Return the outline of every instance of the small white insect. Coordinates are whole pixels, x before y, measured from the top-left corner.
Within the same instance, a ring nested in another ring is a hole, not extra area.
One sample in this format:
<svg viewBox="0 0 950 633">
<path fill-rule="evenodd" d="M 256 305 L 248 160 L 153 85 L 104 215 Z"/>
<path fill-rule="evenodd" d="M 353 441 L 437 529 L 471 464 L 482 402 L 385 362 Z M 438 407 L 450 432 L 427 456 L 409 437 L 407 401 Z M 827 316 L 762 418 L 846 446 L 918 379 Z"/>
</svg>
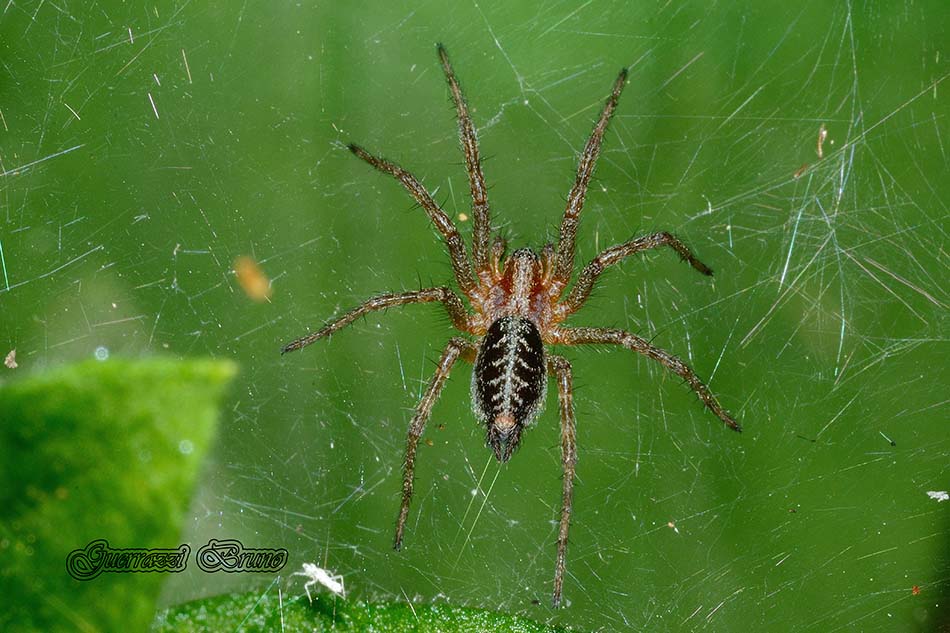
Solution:
<svg viewBox="0 0 950 633">
<path fill-rule="evenodd" d="M 313 563 L 303 563 L 302 567 L 302 571 L 293 573 L 292 575 L 299 575 L 308 578 L 304 586 L 308 598 L 312 604 L 312 599 L 309 588 L 315 585 L 322 585 L 335 594 L 345 598 L 344 576 L 340 575 L 335 575 Z"/>
</svg>

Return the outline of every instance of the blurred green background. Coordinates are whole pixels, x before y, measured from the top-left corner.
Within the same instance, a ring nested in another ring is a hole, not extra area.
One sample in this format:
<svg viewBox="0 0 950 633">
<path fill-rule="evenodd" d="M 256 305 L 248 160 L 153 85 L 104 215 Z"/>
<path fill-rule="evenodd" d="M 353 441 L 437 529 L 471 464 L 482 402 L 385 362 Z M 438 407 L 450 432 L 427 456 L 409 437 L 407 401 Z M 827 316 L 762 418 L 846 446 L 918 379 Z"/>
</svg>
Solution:
<svg viewBox="0 0 950 633">
<path fill-rule="evenodd" d="M 355 598 L 448 602 L 507 611 L 593 630 L 936 630 L 950 621 L 950 506 L 926 495 L 950 488 L 947 398 L 947 50 L 950 15 L 945 2 L 851 3 L 428 3 L 44 2 L 8 2 L 0 14 L 0 356 L 15 347 L 21 373 L 96 354 L 208 356 L 236 359 L 243 368 L 182 540 L 237 537 L 250 547 L 287 547 L 294 567 L 312 561 L 344 575 Z M 583 142 L 620 66 L 630 66 L 630 79 L 605 144 L 580 229 L 578 265 L 606 246 L 654 229 L 675 231 L 718 273 L 711 283 L 667 253 L 651 253 L 606 275 L 590 304 L 571 323 L 627 327 L 688 360 L 746 427 L 742 436 L 725 430 L 676 378 L 623 350 L 563 350 L 575 366 L 580 459 L 565 591 L 569 609 L 550 611 L 561 468 L 555 394 L 513 461 L 499 470 L 469 409 L 469 367 L 459 364 L 435 411 L 418 458 L 417 489 L 403 552 L 391 551 L 406 424 L 451 328 L 439 306 L 411 306 L 370 317 L 329 340 L 281 359 L 279 347 L 375 293 L 451 282 L 449 260 L 424 215 L 397 185 L 348 154 L 344 144 L 353 140 L 410 168 L 453 216 L 468 212 L 467 187 L 452 109 L 434 51 L 437 40 L 447 45 L 478 125 L 496 224 L 517 245 L 540 246 L 554 236 Z M 168 580 L 165 603 L 242 588 L 268 587 L 269 577 L 215 577 L 195 570 Z M 270 302 L 251 302 L 231 271 L 237 256 L 253 256 L 274 284 Z M 284 590 L 302 593 L 301 578 L 284 578 Z M 822 124 L 829 132 L 819 161 L 816 144 Z"/>
</svg>

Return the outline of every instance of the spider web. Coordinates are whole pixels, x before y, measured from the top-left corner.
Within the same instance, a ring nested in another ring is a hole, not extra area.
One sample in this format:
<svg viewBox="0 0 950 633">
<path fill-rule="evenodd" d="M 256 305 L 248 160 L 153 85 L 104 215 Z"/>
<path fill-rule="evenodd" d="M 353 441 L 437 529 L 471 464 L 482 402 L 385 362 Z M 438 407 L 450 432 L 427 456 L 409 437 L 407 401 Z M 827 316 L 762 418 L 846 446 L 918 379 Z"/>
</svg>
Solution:
<svg viewBox="0 0 950 633">
<path fill-rule="evenodd" d="M 926 492 L 950 489 L 947 422 L 947 186 L 946 7 L 937 1 L 870 4 L 805 2 L 782 8 L 754 3 L 548 3 L 542 11 L 514 4 L 343 6 L 336 3 L 122 5 L 9 1 L 0 12 L 0 342 L 15 350 L 22 369 L 91 356 L 206 355 L 239 359 L 242 370 L 183 539 L 238 538 L 250 547 L 288 547 L 292 562 L 279 582 L 285 591 L 303 594 L 302 580 L 288 575 L 308 561 L 343 575 L 354 598 L 445 602 L 510 611 L 591 630 L 934 630 L 947 623 L 949 506 Z M 468 405 L 469 366 L 459 363 L 434 411 L 417 459 L 416 488 L 403 552 L 391 551 L 407 422 L 452 328 L 438 306 L 412 306 L 369 317 L 328 340 L 280 359 L 279 346 L 376 293 L 451 283 L 449 260 L 423 215 L 398 186 L 345 152 L 351 139 L 412 169 L 469 235 L 467 185 L 452 112 L 433 48 L 437 40 L 448 47 L 480 133 L 495 223 L 516 246 L 540 247 L 554 236 L 579 153 L 619 66 L 630 66 L 630 80 L 610 129 L 582 219 L 578 264 L 614 243 L 654 230 L 674 231 L 717 271 L 711 283 L 665 252 L 650 253 L 605 274 L 589 304 L 570 323 L 628 328 L 685 359 L 746 427 L 742 436 L 725 430 L 682 383 L 646 359 L 613 349 L 564 349 L 575 369 L 579 460 L 563 612 L 550 611 L 561 472 L 555 389 L 549 390 L 547 409 L 508 465 L 495 465 Z M 213 577 L 194 570 L 168 580 L 166 603 L 237 589 L 273 590 L 272 577 Z M 252 303 L 231 272 L 236 256 L 255 258 L 274 286 L 270 302 Z"/>
</svg>

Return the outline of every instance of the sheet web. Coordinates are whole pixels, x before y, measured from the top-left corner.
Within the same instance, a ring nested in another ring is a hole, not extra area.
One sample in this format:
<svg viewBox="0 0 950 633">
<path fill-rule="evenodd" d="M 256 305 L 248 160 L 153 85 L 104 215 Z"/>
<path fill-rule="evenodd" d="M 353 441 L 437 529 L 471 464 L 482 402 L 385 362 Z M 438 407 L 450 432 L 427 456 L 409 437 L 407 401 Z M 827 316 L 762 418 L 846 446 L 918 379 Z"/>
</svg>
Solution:
<svg viewBox="0 0 950 633">
<path fill-rule="evenodd" d="M 3 254 L 0 335 L 27 368 L 83 357 L 161 353 L 234 357 L 243 368 L 183 539 L 238 538 L 248 546 L 289 548 L 293 562 L 280 577 L 211 577 L 195 570 L 169 580 L 167 603 L 236 588 L 302 594 L 302 580 L 288 575 L 309 561 L 342 575 L 354 599 L 437 601 L 510 611 L 594 630 L 642 629 L 893 630 L 894 622 L 923 630 L 947 615 L 947 509 L 925 493 L 950 487 L 947 468 L 946 363 L 946 62 L 938 44 L 940 4 L 905 2 L 888 15 L 847 4 L 766 10 L 753 3 L 727 10 L 689 3 L 643 9 L 562 2 L 544 13 L 475 3 L 447 15 L 435 7 L 391 6 L 366 15 L 328 6 L 202 8 L 191 5 L 91 10 L 67 4 L 9 2 L 2 13 L 0 248 Z M 404 551 L 391 551 L 407 423 L 452 328 L 438 306 L 411 306 L 372 316 L 301 352 L 279 358 L 280 346 L 376 293 L 451 282 L 449 258 L 400 187 L 349 156 L 344 144 L 352 140 L 399 162 L 419 176 L 469 237 L 467 185 L 450 107 L 432 43 L 447 45 L 479 128 L 495 222 L 515 247 L 553 240 L 580 148 L 621 64 L 631 77 L 609 132 L 581 224 L 578 265 L 608 246 L 656 229 L 674 231 L 717 271 L 711 282 L 663 252 L 649 253 L 606 274 L 590 302 L 570 323 L 629 328 L 688 361 L 746 427 L 742 436 L 729 433 L 663 368 L 621 350 L 558 349 L 574 362 L 580 459 L 563 612 L 550 611 L 561 472 L 556 393 L 509 465 L 494 464 L 469 407 L 469 366 L 457 365 L 423 437 Z M 238 256 L 251 256 L 273 285 L 270 301 L 252 302 L 233 273 Z"/>
</svg>

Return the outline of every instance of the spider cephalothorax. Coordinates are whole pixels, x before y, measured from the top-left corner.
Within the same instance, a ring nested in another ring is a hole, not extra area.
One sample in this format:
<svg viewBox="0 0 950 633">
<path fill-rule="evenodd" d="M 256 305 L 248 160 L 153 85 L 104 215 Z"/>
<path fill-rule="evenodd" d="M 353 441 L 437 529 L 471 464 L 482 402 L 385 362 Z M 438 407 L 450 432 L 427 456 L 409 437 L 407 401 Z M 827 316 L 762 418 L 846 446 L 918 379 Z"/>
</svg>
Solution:
<svg viewBox="0 0 950 633">
<path fill-rule="evenodd" d="M 554 606 L 561 604 L 577 457 L 571 364 L 563 357 L 545 352 L 545 345 L 615 344 L 647 356 L 681 377 L 709 409 L 732 430 L 740 431 L 738 423 L 725 411 L 692 369 L 678 358 L 635 334 L 617 329 L 586 327 L 562 327 L 560 323 L 583 306 L 603 269 L 639 252 L 661 246 L 669 247 L 701 274 L 713 274 L 681 241 L 665 231 L 643 236 L 604 250 L 582 269 L 566 298 L 564 293 L 573 276 L 576 229 L 589 183 L 608 123 L 627 79 L 626 70 L 621 71 L 580 158 L 575 181 L 568 198 L 557 244 L 545 246 L 540 255 L 529 249 L 519 249 L 504 257 L 506 243 L 499 237 L 491 238 L 491 221 L 475 131 L 467 107 L 444 48 L 440 44 L 438 52 L 457 111 L 460 139 L 464 150 L 472 200 L 473 240 L 471 261 L 455 225 L 414 176 L 402 168 L 351 144 L 348 149 L 375 168 L 396 178 L 425 211 L 446 242 L 457 283 L 474 310 L 468 314 L 461 299 L 447 286 L 376 296 L 317 331 L 285 345 L 281 353 L 291 352 L 337 331 L 369 312 L 411 303 L 442 302 L 457 329 L 473 338 L 451 338 L 409 425 L 402 489 L 402 500 L 393 546 L 400 548 L 413 491 L 415 457 L 422 432 L 453 365 L 461 357 L 474 363 L 471 394 L 475 414 L 487 427 L 487 442 L 500 462 L 506 462 L 518 446 L 523 431 L 542 410 L 549 374 L 557 381 L 561 430 L 562 463 L 564 471 L 553 596 Z"/>
</svg>

